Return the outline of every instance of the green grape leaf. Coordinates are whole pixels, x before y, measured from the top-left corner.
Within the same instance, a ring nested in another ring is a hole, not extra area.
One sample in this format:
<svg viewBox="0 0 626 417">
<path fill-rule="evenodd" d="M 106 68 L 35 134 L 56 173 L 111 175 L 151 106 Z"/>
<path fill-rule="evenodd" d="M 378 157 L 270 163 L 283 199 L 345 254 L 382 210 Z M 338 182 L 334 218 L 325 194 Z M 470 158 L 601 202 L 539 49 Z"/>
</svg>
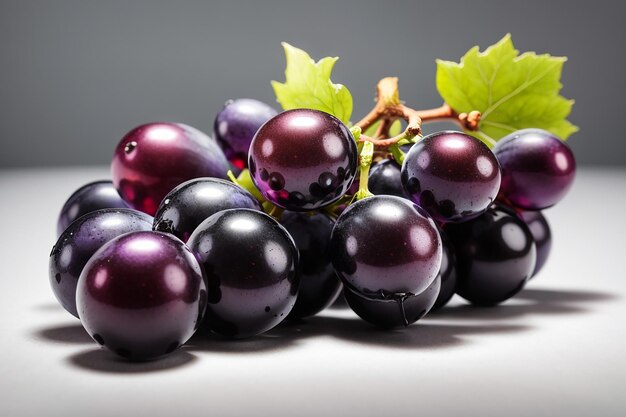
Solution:
<svg viewBox="0 0 626 417">
<path fill-rule="evenodd" d="M 395 120 L 390 127 L 389 135 L 392 137 L 397 135 L 401 133 L 402 129 L 402 125 L 400 121 L 401 120 Z M 366 136 L 373 137 L 381 121 L 377 121 L 371 125 L 364 133 Z"/>
<path fill-rule="evenodd" d="M 461 58 L 459 63 L 437 59 L 436 86 L 443 100 L 458 113 L 479 110 L 482 114 L 478 132 L 470 132 L 492 147 L 499 138 L 523 128 L 541 128 L 551 132 L 564 140 L 579 129 L 566 119 L 570 113 L 574 101 L 565 98 L 558 93 L 562 87 L 560 81 L 562 68 L 567 58 L 527 52 L 520 55 L 512 43 L 510 34 L 506 34 L 500 41 L 480 53 L 478 45 L 472 48 Z"/>
<path fill-rule="evenodd" d="M 330 78 L 332 70 L 339 57 L 326 57 L 316 62 L 312 59 L 308 53 L 283 41 L 282 45 L 286 55 L 285 83 L 272 81 L 272 86 L 278 101 L 285 110 L 297 108 L 307 108 L 324 111 L 333 115 L 348 124 L 353 108 L 353 101 L 352 96 L 348 89 L 342 84 L 334 84 Z"/>
</svg>

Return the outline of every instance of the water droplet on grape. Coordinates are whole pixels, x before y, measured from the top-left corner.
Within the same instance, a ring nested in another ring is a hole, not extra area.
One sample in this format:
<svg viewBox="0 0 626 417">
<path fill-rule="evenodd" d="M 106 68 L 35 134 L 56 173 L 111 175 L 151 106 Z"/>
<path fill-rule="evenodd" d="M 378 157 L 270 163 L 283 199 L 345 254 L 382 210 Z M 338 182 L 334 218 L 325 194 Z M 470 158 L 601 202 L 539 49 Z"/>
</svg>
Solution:
<svg viewBox="0 0 626 417">
<path fill-rule="evenodd" d="M 131 141 L 126 144 L 124 148 L 124 152 L 127 154 L 129 154 L 135 150 L 137 146 L 137 142 L 135 141 Z"/>
</svg>

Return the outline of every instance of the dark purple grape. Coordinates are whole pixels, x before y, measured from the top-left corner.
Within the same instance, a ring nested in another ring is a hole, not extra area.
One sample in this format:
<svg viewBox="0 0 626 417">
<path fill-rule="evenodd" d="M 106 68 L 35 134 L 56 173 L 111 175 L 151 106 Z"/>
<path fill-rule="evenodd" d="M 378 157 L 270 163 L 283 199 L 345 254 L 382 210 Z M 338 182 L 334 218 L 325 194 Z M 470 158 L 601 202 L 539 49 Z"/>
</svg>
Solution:
<svg viewBox="0 0 626 417">
<path fill-rule="evenodd" d="M 383 299 L 369 298 L 359 293 L 348 288 L 343 291 L 347 302 L 351 309 L 360 317 L 364 320 L 379 327 L 387 329 L 399 327 L 407 326 L 419 320 L 431 310 L 440 291 L 441 277 L 438 275 L 428 287 L 421 293 L 417 295 L 407 295 L 401 298 L 393 299 Z"/>
<path fill-rule="evenodd" d="M 74 192 L 65 203 L 60 212 L 57 224 L 57 237 L 61 235 L 66 228 L 76 219 L 86 214 L 97 210 L 109 208 L 129 208 L 129 206 L 121 197 L 113 185 L 112 181 L 96 181 L 85 185 Z"/>
<path fill-rule="evenodd" d="M 190 179 L 201 177 L 210 177 L 227 178 L 229 164 L 217 143 L 204 133 L 190 126 L 177 123 L 158 122 L 142 125 L 135 128 L 125 135 L 119 143 L 115 151 L 111 166 L 113 182 L 123 199 L 136 209 L 154 216 L 161 201 L 176 186 Z"/>
<path fill-rule="evenodd" d="M 357 150 L 356 143 L 349 130 L 340 120 L 327 113 L 308 109 L 295 109 L 278 114 L 261 127 L 255 136 L 250 147 L 249 166 L 254 183 L 266 199 L 283 208 L 294 211 L 304 211 L 315 210 L 335 202 L 344 195 L 352 183 L 356 174 L 357 162 Z"/>
<path fill-rule="evenodd" d="M 547 260 L 552 246 L 552 236 L 550 227 L 546 219 L 540 211 L 523 211 L 518 214 L 527 225 L 534 239 L 536 245 L 537 255 L 536 264 L 533 272 L 531 278 L 535 276 L 542 268 Z"/>
<path fill-rule="evenodd" d="M 435 219 L 442 222 L 462 222 L 478 216 L 486 210 L 496 198 L 499 189 L 501 177 L 498 162 L 493 154 L 485 144 L 469 135 L 454 131 L 445 131 L 428 135 L 411 147 L 402 165 L 401 178 L 405 189 L 413 201 L 425 209 Z"/>
<path fill-rule="evenodd" d="M 503 302 L 518 293 L 532 274 L 536 261 L 536 247 L 531 233 L 525 223 L 513 212 L 500 206 L 496 205 L 477 218 L 460 224 L 446 224 L 445 231 L 453 245 L 456 257 L 457 286 L 456 290 L 459 295 L 474 304 L 481 305 L 493 305 Z"/>
<path fill-rule="evenodd" d="M 348 207 L 350 198 L 349 200 L 341 204 L 334 205 L 332 210 L 331 215 L 336 218 Z M 345 196 L 351 196 L 355 195 L 358 191 L 360 187 L 360 181 L 358 177 L 356 177 L 352 184 L 346 192 Z"/>
<path fill-rule="evenodd" d="M 247 168 L 248 164 L 248 153 L 252 139 L 260 127 L 268 120 L 277 114 L 276 110 L 264 103 L 254 99 L 242 98 L 244 99 L 229 100 L 217 115 L 214 122 L 214 134 L 227 159 L 239 170 Z"/>
<path fill-rule="evenodd" d="M 376 195 L 393 195 L 409 199 L 411 198 L 406 192 L 402 184 L 401 177 L 401 167 L 393 160 L 387 159 L 372 166 L 370 169 L 368 181 L 368 188 L 370 192 Z"/>
<path fill-rule="evenodd" d="M 206 317 L 203 326 L 223 336 L 239 338 L 250 337 L 264 332 L 274 327 L 287 316 L 295 304 L 299 281 L 296 272 L 298 253 L 294 242 L 286 230 L 271 217 L 261 212 L 248 209 L 230 209 L 215 214 L 203 222 L 192 234 L 188 243 L 204 270 L 209 289 L 209 294 Z"/>
<path fill-rule="evenodd" d="M 341 291 L 342 285 L 333 268 L 330 257 L 330 237 L 334 223 L 329 217 L 321 213 L 300 213 L 285 211 L 280 221 L 294 240 L 299 253 L 299 261 L 297 267 L 297 274 L 300 279 L 299 293 L 295 304 L 288 317 L 292 319 L 305 318 L 316 314 L 332 304 Z"/>
<path fill-rule="evenodd" d="M 411 201 L 395 196 L 374 196 L 355 202 L 338 218 L 331 236 L 331 254 L 333 265 L 345 285 L 369 298 L 393 298 L 400 294 L 418 294 L 424 291 L 434 280 L 440 267 L 442 254 L 441 240 L 433 220 Z"/>
<path fill-rule="evenodd" d="M 157 358 L 171 353 L 187 341 L 195 331 L 202 318 L 206 304 L 207 292 L 200 267 L 192 254 L 183 242 L 171 235 L 153 231 L 130 232 L 113 239 L 96 252 L 86 265 L 79 279 L 76 297 L 79 316 L 84 327 L 94 340 L 120 356 L 133 360 L 145 360 Z"/>
<path fill-rule="evenodd" d="M 49 278 L 52 289 L 57 299 L 64 308 L 73 315 L 78 317 L 76 305 L 76 289 L 78 280 L 83 269 L 93 254 L 106 243 L 116 237 L 132 231 L 150 231 L 152 224 L 152 217 L 144 213 L 129 209 L 102 209 L 87 214 L 74 221 L 61 235 L 51 251 L 49 262 Z"/>
<path fill-rule="evenodd" d="M 574 155 L 568 146 L 557 137 L 544 130 L 536 129 L 524 129 L 512 133 L 499 141 L 493 149 L 502 169 L 502 183 L 499 197 L 508 204 L 527 210 L 541 210 L 552 206 L 561 200 L 570 188 L 574 180 L 576 168 Z"/>
<path fill-rule="evenodd" d="M 181 184 L 168 193 L 161 203 L 154 218 L 154 229 L 173 234 L 184 242 L 188 240 L 191 234 L 203 220 L 220 211 L 235 208 L 248 208 L 262 211 L 260 204 L 249 192 L 231 182 L 214 178 L 197 178 Z"/>
<path fill-rule="evenodd" d="M 441 284 L 438 296 L 431 310 L 435 311 L 441 308 L 447 304 L 453 296 L 456 290 L 456 283 L 457 279 L 456 274 L 456 260 L 453 248 L 451 243 L 447 237 L 446 233 L 439 229 L 439 231 L 442 241 L 442 258 L 441 267 L 437 276 L 441 279 Z"/>
</svg>

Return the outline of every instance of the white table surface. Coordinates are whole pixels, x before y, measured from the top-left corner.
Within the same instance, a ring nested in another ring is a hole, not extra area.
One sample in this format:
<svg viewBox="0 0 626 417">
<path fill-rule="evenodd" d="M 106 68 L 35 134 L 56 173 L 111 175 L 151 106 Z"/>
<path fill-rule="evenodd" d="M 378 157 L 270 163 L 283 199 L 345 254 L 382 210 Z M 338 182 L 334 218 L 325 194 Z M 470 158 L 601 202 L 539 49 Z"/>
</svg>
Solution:
<svg viewBox="0 0 626 417">
<path fill-rule="evenodd" d="M 164 360 L 146 363 L 127 363 L 95 344 L 82 329 L 80 323 L 58 306 L 48 284 L 48 256 L 55 239 L 56 216 L 71 191 L 92 180 L 108 178 L 108 169 L 98 168 L 0 170 L 0 216 L 2 227 L 0 242 L 0 328 L 3 332 L 0 365 L 0 416 L 262 416 L 516 416 L 626 416 L 626 273 L 626 170 L 581 169 L 571 192 L 558 206 L 545 212 L 553 231 L 553 252 L 543 271 L 516 298 L 496 308 L 473 308 L 455 296 L 449 307 L 405 329 L 382 333 L 361 321 L 349 309 L 331 309 L 303 323 L 284 326 L 252 340 L 230 341 L 194 337 L 189 345 Z"/>
</svg>

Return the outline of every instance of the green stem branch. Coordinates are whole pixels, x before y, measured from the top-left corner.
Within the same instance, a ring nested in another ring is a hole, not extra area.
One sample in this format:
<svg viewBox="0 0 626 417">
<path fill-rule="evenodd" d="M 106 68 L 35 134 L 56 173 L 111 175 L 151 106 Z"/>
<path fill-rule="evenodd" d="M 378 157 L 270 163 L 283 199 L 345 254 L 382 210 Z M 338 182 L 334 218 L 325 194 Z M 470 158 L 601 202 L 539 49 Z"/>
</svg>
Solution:
<svg viewBox="0 0 626 417">
<path fill-rule="evenodd" d="M 355 196 L 356 201 L 373 196 L 373 194 L 369 191 L 368 186 L 369 174 L 369 170 L 373 159 L 374 147 L 373 143 L 368 141 L 363 143 L 359 158 L 360 175 L 359 180 L 359 188 Z"/>
<path fill-rule="evenodd" d="M 400 165 L 402 165 L 406 155 L 401 149 L 399 144 L 397 143 L 392 145 L 391 145 L 388 149 L 392 155 L 395 161 Z"/>
</svg>

